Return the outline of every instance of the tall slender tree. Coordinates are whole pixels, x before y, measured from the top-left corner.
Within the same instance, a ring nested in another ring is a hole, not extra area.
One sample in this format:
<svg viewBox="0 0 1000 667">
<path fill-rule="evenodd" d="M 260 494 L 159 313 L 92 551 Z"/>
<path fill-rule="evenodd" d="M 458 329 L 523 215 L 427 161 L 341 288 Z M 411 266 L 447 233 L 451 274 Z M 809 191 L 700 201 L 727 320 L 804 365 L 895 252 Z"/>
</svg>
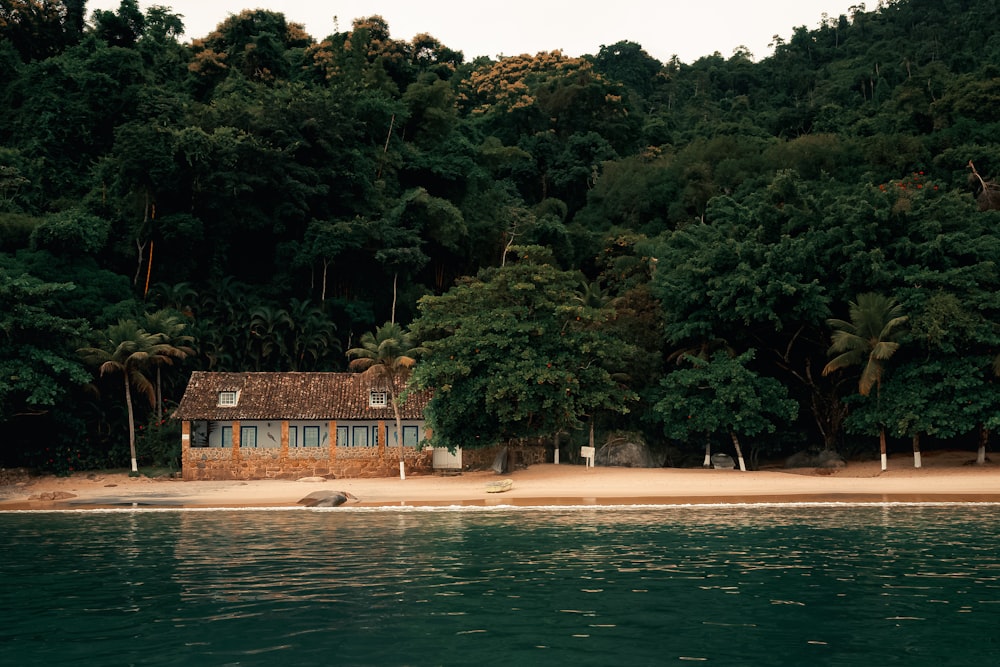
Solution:
<svg viewBox="0 0 1000 667">
<path fill-rule="evenodd" d="M 386 391 L 392 405 L 396 424 L 396 436 L 399 449 L 399 463 L 400 479 L 405 479 L 405 468 L 400 405 L 401 401 L 400 391 L 404 387 L 418 356 L 426 353 L 426 349 L 414 343 L 411 334 L 395 322 L 387 322 L 382 327 L 377 327 L 375 333 L 367 332 L 360 338 L 360 346 L 347 350 L 347 356 L 352 359 L 349 364 L 350 369 L 370 375 L 381 389 Z"/>
<path fill-rule="evenodd" d="M 149 399 L 151 407 L 155 401 L 155 389 L 153 384 L 144 372 L 150 365 L 154 357 L 161 355 L 168 359 L 168 345 L 163 344 L 161 335 L 150 333 L 141 328 L 135 320 L 119 320 L 117 324 L 111 325 L 101 333 L 101 338 L 97 346 L 81 348 L 79 351 L 85 362 L 97 366 L 101 376 L 121 373 L 123 378 L 129 428 L 129 436 L 132 473 L 138 472 L 135 442 L 135 423 L 131 390 L 133 386 Z"/>
<path fill-rule="evenodd" d="M 861 396 L 868 396 L 874 386 L 878 395 L 884 372 L 884 365 L 900 347 L 899 338 L 908 319 L 899 303 L 894 298 L 875 293 L 866 293 L 858 296 L 856 302 L 851 302 L 849 310 L 850 321 L 832 318 L 826 321 L 834 330 L 831 336 L 832 343 L 828 351 L 828 355 L 836 355 L 827 364 L 821 373 L 825 376 L 842 369 L 854 366 L 862 366 L 858 389 Z M 880 423 L 880 444 L 881 466 L 883 471 L 887 469 L 887 459 L 885 425 Z"/>
<path fill-rule="evenodd" d="M 194 338 L 184 333 L 188 326 L 183 315 L 169 309 L 163 309 L 145 314 L 143 325 L 146 332 L 160 336 L 159 342 L 163 347 L 161 353 L 151 356 L 150 363 L 156 368 L 155 401 L 157 420 L 161 420 L 163 412 L 162 366 L 172 364 L 174 359 L 181 360 L 196 354 L 196 350 L 192 347 L 194 343 Z"/>
</svg>

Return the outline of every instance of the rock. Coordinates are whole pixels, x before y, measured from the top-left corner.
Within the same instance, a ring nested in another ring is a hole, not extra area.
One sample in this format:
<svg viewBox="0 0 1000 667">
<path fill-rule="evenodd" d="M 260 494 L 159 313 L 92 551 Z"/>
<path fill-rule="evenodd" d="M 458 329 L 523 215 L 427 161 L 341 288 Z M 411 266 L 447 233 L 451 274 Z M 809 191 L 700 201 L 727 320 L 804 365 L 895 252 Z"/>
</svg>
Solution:
<svg viewBox="0 0 1000 667">
<path fill-rule="evenodd" d="M 730 455 L 723 453 L 716 453 L 711 456 L 712 467 L 715 469 L 724 469 L 728 470 L 735 469 L 735 461 Z"/>
<path fill-rule="evenodd" d="M 837 469 L 846 467 L 847 464 L 845 459 L 838 453 L 832 450 L 822 450 L 816 458 L 817 459 L 816 466 L 818 468 L 831 469 Z"/>
<path fill-rule="evenodd" d="M 835 469 L 846 467 L 846 462 L 841 455 L 832 450 L 813 448 L 808 449 L 798 452 L 788 457 L 784 464 L 784 468 L 812 468 Z"/>
<path fill-rule="evenodd" d="M 44 492 L 30 496 L 27 500 L 46 501 L 55 501 L 78 497 L 75 494 L 63 491 L 56 491 L 54 492 Z"/>
<path fill-rule="evenodd" d="M 358 501 L 359 499 L 349 492 L 344 491 L 321 490 L 310 493 L 296 503 L 308 507 L 336 507 L 341 505 L 350 500 Z"/>
<path fill-rule="evenodd" d="M 609 438 L 607 442 L 598 449 L 595 458 L 595 465 L 617 467 L 646 468 L 660 467 L 654 460 L 647 445 L 640 436 L 631 434 L 619 434 Z"/>
<path fill-rule="evenodd" d="M 498 453 L 495 458 L 491 469 L 497 474 L 504 474 L 510 472 L 510 465 L 507 447 L 503 447 Z"/>
</svg>

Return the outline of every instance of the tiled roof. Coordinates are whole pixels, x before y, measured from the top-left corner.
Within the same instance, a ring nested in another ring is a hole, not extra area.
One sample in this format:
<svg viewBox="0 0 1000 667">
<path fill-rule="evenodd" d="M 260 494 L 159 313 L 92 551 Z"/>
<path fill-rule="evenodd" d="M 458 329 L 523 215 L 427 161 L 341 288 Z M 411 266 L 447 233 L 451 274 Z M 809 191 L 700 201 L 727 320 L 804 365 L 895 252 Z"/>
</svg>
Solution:
<svg viewBox="0 0 1000 667">
<path fill-rule="evenodd" d="M 358 373 L 310 372 L 267 372 L 221 373 L 196 371 L 192 375 L 184 395 L 172 417 L 183 420 L 210 420 L 214 421 L 279 419 L 300 420 L 392 420 L 394 416 L 391 404 L 384 407 L 369 407 L 369 392 L 383 390 L 368 375 Z M 423 411 L 431 397 L 428 392 L 411 394 L 402 406 L 401 414 L 403 419 L 423 419 Z M 238 392 L 238 403 L 232 407 L 219 407 L 219 393 L 228 391 Z"/>
</svg>

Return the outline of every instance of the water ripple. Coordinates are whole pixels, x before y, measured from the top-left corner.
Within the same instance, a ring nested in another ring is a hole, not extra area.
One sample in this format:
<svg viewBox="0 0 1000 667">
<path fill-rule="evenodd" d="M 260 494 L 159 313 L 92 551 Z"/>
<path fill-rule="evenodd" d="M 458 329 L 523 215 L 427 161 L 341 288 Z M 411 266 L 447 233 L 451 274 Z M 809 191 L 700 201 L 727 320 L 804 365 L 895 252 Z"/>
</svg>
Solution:
<svg viewBox="0 0 1000 667">
<path fill-rule="evenodd" d="M 373 665 L 496 663 L 514 661 L 591 665 L 708 661 L 723 664 L 915 665 L 998 664 L 1000 648 L 993 638 L 1000 595 L 1000 559 L 995 548 L 1000 532 L 992 512 L 966 505 L 797 506 L 740 505 L 559 509 L 280 511 L 134 511 L 0 514 L 6 552 L 0 566 L 0 635 L 6 664 L 26 665 L 270 665 L 281 659 L 299 665 L 339 663 Z"/>
</svg>

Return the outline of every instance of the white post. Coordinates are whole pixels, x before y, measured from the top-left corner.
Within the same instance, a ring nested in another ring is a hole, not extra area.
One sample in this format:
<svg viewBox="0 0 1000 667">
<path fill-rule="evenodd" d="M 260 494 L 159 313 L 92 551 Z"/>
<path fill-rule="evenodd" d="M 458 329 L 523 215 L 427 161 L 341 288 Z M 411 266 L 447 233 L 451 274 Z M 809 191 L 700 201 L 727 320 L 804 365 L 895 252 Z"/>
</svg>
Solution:
<svg viewBox="0 0 1000 667">
<path fill-rule="evenodd" d="M 884 451 L 882 454 L 881 452 L 881 470 L 886 472 L 887 468 L 887 455 Z"/>
<path fill-rule="evenodd" d="M 405 473 L 404 462 L 400 460 L 399 465 L 400 479 L 405 481 Z"/>
<path fill-rule="evenodd" d="M 917 468 L 921 468 L 921 454 L 918 450 L 918 452 L 914 452 L 914 467 Z"/>
</svg>

